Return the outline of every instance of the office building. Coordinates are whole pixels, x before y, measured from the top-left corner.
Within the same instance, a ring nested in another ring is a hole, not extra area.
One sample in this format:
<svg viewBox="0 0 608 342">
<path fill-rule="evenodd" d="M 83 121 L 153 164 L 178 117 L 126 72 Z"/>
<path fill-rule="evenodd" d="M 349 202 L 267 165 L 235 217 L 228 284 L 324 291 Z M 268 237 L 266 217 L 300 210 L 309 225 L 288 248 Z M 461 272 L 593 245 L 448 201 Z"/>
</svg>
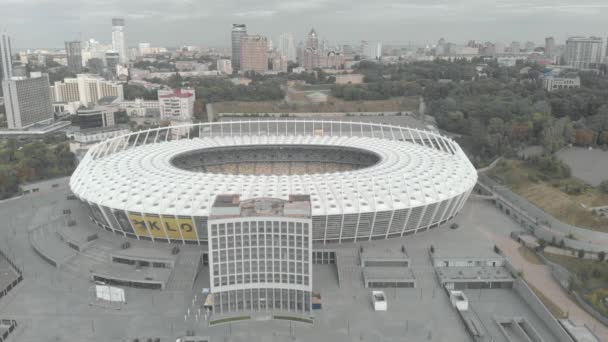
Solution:
<svg viewBox="0 0 608 342">
<path fill-rule="evenodd" d="M 233 71 L 239 71 L 241 67 L 240 58 L 241 60 L 241 40 L 247 36 L 247 30 L 246 25 L 242 24 L 233 24 L 231 35 L 231 47 L 232 59 L 231 57 Z"/>
<path fill-rule="evenodd" d="M 83 62 L 82 58 L 81 41 L 69 41 L 65 42 L 65 46 L 67 62 L 68 70 L 73 73 L 77 74 L 82 72 Z"/>
<path fill-rule="evenodd" d="M 259 198 L 240 200 L 240 195 L 218 195 L 215 199 L 209 218 L 209 262 L 211 281 L 211 292 L 214 297 L 213 311 L 215 315 L 225 315 L 237 312 L 249 312 L 253 311 L 270 312 L 275 311 L 309 315 L 311 310 L 312 280 L 312 227 L 310 195 L 291 195 L 288 200 L 269 198 Z"/>
<path fill-rule="evenodd" d="M 98 104 L 100 99 L 107 97 L 113 97 L 121 101 L 124 99 L 123 87 L 122 84 L 106 80 L 96 75 L 88 74 L 78 74 L 76 78 L 67 78 L 62 82 L 57 80 L 51 88 L 52 102 L 62 102 L 66 103 L 79 102 L 80 105 L 86 106 Z"/>
<path fill-rule="evenodd" d="M 194 103 L 195 99 L 195 89 L 160 89 L 158 92 L 158 99 L 160 110 L 160 114 L 161 120 L 173 120 L 182 121 L 191 120 L 193 116 Z"/>
<path fill-rule="evenodd" d="M 297 56 L 296 53 L 296 48 L 294 40 L 294 37 L 292 33 L 284 33 L 280 35 L 279 42 L 279 47 L 278 49 L 281 56 L 286 56 L 287 60 L 292 62 L 296 61 Z"/>
<path fill-rule="evenodd" d="M 563 56 L 564 64 L 570 67 L 580 69 L 589 69 L 600 63 L 601 63 L 603 55 L 603 42 L 602 38 L 594 37 L 569 37 L 566 42 L 566 50 Z"/>
<path fill-rule="evenodd" d="M 4 79 L 2 83 L 8 127 L 10 129 L 22 129 L 27 128 L 37 123 L 52 121 L 54 117 L 49 90 L 49 80 L 47 74 L 35 73 L 31 73 L 30 78 L 20 77 L 15 77 L 8 79 Z"/>
<path fill-rule="evenodd" d="M 125 27 L 125 20 L 122 18 L 112 18 L 112 47 L 113 51 L 118 53 L 119 57 L 119 62 L 123 64 L 128 64 L 128 54 L 125 33 L 124 29 Z"/>
<path fill-rule="evenodd" d="M 240 48 L 241 52 L 240 63 L 240 71 L 244 73 L 245 72 L 251 71 L 262 74 L 268 71 L 268 62 L 267 39 L 266 37 L 259 35 L 249 35 L 242 38 Z"/>
<path fill-rule="evenodd" d="M 377 60 L 381 58 L 382 54 L 382 46 L 380 42 L 371 42 L 363 41 L 362 44 L 362 57 L 366 58 L 367 59 L 372 59 Z"/>
<path fill-rule="evenodd" d="M 233 72 L 232 63 L 230 59 L 218 59 L 216 63 L 216 66 L 217 70 L 223 74 L 231 75 Z"/>
<path fill-rule="evenodd" d="M 6 79 L 10 79 L 12 76 L 12 56 L 11 43 L 10 36 L 5 33 L 0 33 L 0 81 Z"/>
</svg>

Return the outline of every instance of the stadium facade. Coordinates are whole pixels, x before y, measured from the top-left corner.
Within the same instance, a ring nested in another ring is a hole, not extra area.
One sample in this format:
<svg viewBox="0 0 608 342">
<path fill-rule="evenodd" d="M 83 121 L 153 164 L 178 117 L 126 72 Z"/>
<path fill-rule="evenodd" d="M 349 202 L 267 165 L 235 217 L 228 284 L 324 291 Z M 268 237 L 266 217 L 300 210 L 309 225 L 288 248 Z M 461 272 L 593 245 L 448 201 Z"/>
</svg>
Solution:
<svg viewBox="0 0 608 342">
<path fill-rule="evenodd" d="M 88 151 L 69 181 L 71 189 L 90 211 L 90 217 L 100 227 L 127 237 L 158 242 L 207 245 L 210 285 L 214 300 L 211 306 L 214 316 L 233 315 L 243 312 L 282 312 L 311 317 L 313 244 L 342 243 L 399 237 L 431 229 L 447 222 L 458 214 L 476 183 L 477 172 L 456 142 L 433 132 L 396 126 L 353 122 L 263 120 L 224 122 L 165 127 L 141 131 L 102 142 Z"/>
</svg>

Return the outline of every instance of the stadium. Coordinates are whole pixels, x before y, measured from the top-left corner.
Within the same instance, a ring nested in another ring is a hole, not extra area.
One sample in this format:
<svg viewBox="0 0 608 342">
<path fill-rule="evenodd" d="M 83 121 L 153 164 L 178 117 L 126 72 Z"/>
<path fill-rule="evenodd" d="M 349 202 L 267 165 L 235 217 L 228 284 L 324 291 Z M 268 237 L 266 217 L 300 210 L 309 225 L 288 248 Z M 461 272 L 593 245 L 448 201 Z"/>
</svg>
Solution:
<svg viewBox="0 0 608 342">
<path fill-rule="evenodd" d="M 310 201 L 311 236 L 314 243 L 340 243 L 390 238 L 408 235 L 437 227 L 455 217 L 466 201 L 477 180 L 476 170 L 456 142 L 435 132 L 391 125 L 335 121 L 279 120 L 255 120 L 206 123 L 164 127 L 136 132 L 99 143 L 88 151 L 70 180 L 71 191 L 90 209 L 91 219 L 102 228 L 128 237 L 151 241 L 190 244 L 207 244 L 209 240 L 209 217 L 219 195 L 238 195 L 240 199 L 280 199 L 288 202 L 292 196 L 307 195 Z"/>
</svg>

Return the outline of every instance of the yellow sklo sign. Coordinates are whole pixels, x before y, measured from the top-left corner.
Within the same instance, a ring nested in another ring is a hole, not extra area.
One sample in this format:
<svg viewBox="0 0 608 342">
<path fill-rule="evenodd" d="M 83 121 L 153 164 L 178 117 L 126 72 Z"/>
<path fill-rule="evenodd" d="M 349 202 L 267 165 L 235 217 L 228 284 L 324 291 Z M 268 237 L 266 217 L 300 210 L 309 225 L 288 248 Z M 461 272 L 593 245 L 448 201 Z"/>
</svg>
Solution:
<svg viewBox="0 0 608 342">
<path fill-rule="evenodd" d="M 161 217 L 155 216 L 133 214 L 129 214 L 128 217 L 132 227 L 137 235 L 142 236 L 151 236 L 157 238 L 182 239 L 182 237 L 187 240 L 196 240 L 197 238 L 194 224 L 192 219 L 188 218 L 179 218 L 164 216 Z"/>
</svg>

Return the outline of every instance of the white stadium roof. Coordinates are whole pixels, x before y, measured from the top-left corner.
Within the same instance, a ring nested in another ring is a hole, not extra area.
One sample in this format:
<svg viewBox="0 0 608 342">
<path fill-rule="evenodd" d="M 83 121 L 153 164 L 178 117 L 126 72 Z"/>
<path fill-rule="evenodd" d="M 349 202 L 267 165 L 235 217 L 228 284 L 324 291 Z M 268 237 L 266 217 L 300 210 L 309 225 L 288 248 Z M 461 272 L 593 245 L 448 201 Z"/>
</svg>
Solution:
<svg viewBox="0 0 608 342">
<path fill-rule="evenodd" d="M 422 139 L 416 139 L 409 129 L 395 126 L 375 125 L 369 132 L 355 135 L 353 129 L 338 132 L 320 132 L 313 124 L 310 133 L 282 131 L 267 130 L 259 133 L 230 130 L 230 134 L 213 134 L 214 129 L 205 137 L 203 124 L 200 138 L 172 140 L 157 136 L 162 129 L 142 132 L 103 143 L 93 148 L 82 161 L 71 180 L 72 191 L 81 198 L 111 208 L 153 214 L 195 216 L 208 216 L 215 197 L 221 194 L 240 194 L 242 199 L 265 197 L 286 199 L 293 194 L 307 194 L 311 196 L 312 215 L 330 215 L 403 209 L 436 203 L 469 191 L 475 184 L 477 177 L 475 169 L 456 143 L 435 133 L 415 130 Z M 370 151 L 380 156 L 380 160 L 372 166 L 350 171 L 319 174 L 291 175 L 240 175 L 205 173 L 180 169 L 170 162 L 176 155 L 208 148 L 265 145 L 270 147 L 281 145 L 348 147 Z M 397 129 L 408 141 L 400 140 L 393 134 L 384 134 L 387 129 L 392 133 Z M 383 134 L 375 134 L 379 128 Z"/>
</svg>

